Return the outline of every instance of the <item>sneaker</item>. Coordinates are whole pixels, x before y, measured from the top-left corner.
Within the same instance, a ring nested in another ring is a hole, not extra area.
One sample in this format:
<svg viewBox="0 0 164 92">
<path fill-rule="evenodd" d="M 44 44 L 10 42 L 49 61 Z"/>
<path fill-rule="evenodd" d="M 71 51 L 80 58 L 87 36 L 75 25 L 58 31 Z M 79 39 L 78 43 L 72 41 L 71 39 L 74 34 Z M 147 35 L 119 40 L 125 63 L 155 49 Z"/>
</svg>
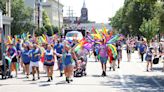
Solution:
<svg viewBox="0 0 164 92">
<path fill-rule="evenodd" d="M 29 77 L 30 76 L 26 76 L 27 80 Z"/>
<path fill-rule="evenodd" d="M 50 79 L 48 79 L 47 82 L 50 82 Z"/>
<path fill-rule="evenodd" d="M 66 76 L 66 82 L 69 83 L 70 83 L 70 81 Z"/>
<path fill-rule="evenodd" d="M 110 72 L 111 71 L 111 67 L 109 67 Z"/>
<path fill-rule="evenodd" d="M 63 73 L 60 73 L 60 77 L 64 76 L 63 75 Z"/>
<path fill-rule="evenodd" d="M 40 79 L 40 77 L 37 78 Z"/>
<path fill-rule="evenodd" d="M 103 71 L 101 76 L 105 76 L 105 72 Z"/>
<path fill-rule="evenodd" d="M 107 72 L 104 72 L 104 76 L 107 76 L 106 73 Z"/>
<path fill-rule="evenodd" d="M 118 70 L 120 68 L 118 65 Z"/>
<path fill-rule="evenodd" d="M 35 78 L 33 78 L 32 81 L 35 81 Z"/>
<path fill-rule="evenodd" d="M 51 75 L 51 80 L 53 80 L 53 77 Z"/>
</svg>

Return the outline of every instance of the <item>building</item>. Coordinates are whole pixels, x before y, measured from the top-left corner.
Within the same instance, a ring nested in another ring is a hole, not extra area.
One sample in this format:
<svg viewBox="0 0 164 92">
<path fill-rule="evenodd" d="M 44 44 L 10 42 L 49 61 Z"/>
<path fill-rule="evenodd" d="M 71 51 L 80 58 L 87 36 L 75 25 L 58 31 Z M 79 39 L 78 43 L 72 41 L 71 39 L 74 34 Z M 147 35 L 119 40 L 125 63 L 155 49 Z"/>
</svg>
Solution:
<svg viewBox="0 0 164 92">
<path fill-rule="evenodd" d="M 25 1 L 25 5 L 28 7 L 32 8 L 33 10 L 33 22 L 32 23 L 36 25 L 34 26 L 38 26 L 39 23 L 39 27 L 42 27 L 42 5 L 41 5 L 44 0 L 23 0 Z"/>
<path fill-rule="evenodd" d="M 60 27 L 60 29 L 63 25 L 63 8 L 64 6 L 62 4 L 55 0 L 47 0 L 47 1 L 42 3 L 42 7 L 44 11 L 45 10 L 47 13 L 50 19 L 51 24 L 57 27 L 61 26 Z M 60 21 L 60 25 L 59 23 Z"/>
<path fill-rule="evenodd" d="M 33 15 L 34 16 L 33 23 L 37 25 L 35 26 L 38 26 L 38 22 L 40 27 L 44 26 L 42 24 L 42 13 L 44 9 L 47 13 L 50 19 L 51 24 L 55 26 L 59 27 L 59 21 L 60 23 L 60 27 L 62 27 L 63 23 L 63 6 L 60 2 L 58 5 L 58 1 L 54 0 L 25 0 L 25 5 L 32 8 L 34 10 Z M 58 13 L 59 11 L 59 15 Z"/>
<path fill-rule="evenodd" d="M 75 24 L 80 23 L 80 17 L 64 17 L 63 19 L 63 23 L 66 24 L 71 24 L 71 23 Z"/>
<path fill-rule="evenodd" d="M 71 16 L 70 12 L 71 10 L 68 11 L 69 15 L 68 17 L 64 17 L 63 21 L 64 23 L 64 25 L 69 25 L 70 26 L 72 24 L 76 24 L 85 23 L 89 23 L 88 18 L 88 8 L 87 10 L 86 5 L 85 0 L 84 0 L 83 5 L 81 9 L 81 13 L 80 17 L 74 16 L 73 17 L 73 13 L 71 17 L 70 14 Z M 92 23 L 92 22 L 91 21 L 91 23 Z"/>
<path fill-rule="evenodd" d="M 5 61 L 4 56 L 2 56 L 5 51 L 4 39 L 7 38 L 8 35 L 11 35 L 11 23 L 13 19 L 12 17 L 11 19 L 11 0 L 7 0 L 6 5 L 6 14 L 2 15 L 2 11 L 0 10 L 1 13 L 0 16 L 1 14 L 0 19 L 0 27 L 3 27 L 3 30 L 0 30 L 1 31 L 0 34 L 0 42 L 1 46 L 0 51 L 0 66 L 5 63 L 1 61 Z M 4 35 L 2 35 L 3 32 Z"/>
<path fill-rule="evenodd" d="M 80 21 L 82 23 L 87 23 L 88 21 L 88 9 L 86 7 L 85 0 L 84 1 L 83 6 L 81 10 L 81 14 Z"/>
<path fill-rule="evenodd" d="M 8 37 L 6 36 L 11 35 L 11 23 L 13 19 L 12 17 L 11 19 L 11 0 L 7 0 L 6 5 L 6 14 L 2 16 L 3 30 L 5 37 Z"/>
</svg>

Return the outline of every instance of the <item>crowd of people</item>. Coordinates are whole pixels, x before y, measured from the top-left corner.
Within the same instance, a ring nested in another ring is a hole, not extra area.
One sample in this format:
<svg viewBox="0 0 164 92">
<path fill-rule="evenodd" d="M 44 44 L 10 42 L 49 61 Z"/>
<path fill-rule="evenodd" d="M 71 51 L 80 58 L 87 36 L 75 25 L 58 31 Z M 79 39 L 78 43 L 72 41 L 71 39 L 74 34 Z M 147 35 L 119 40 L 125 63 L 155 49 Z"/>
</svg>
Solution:
<svg viewBox="0 0 164 92">
<path fill-rule="evenodd" d="M 36 79 L 36 73 L 37 75 L 37 79 L 41 79 L 40 78 L 39 62 L 42 62 L 43 65 L 47 75 L 48 80 L 46 81 L 50 82 L 53 78 L 54 65 L 55 63 L 57 64 L 60 75 L 62 77 L 64 73 L 67 82 L 69 83 L 73 81 L 72 76 L 73 78 L 74 69 L 78 67 L 78 62 L 85 62 L 85 65 L 87 65 L 87 56 L 91 54 L 89 53 L 92 52 L 95 57 L 95 61 L 100 61 L 102 69 L 102 76 L 106 76 L 107 64 L 108 60 L 110 63 L 110 71 L 112 68 L 115 72 L 116 65 L 118 69 L 119 67 L 120 69 L 120 63 L 122 60 L 123 54 L 122 56 L 123 45 L 126 45 L 126 50 L 127 54 L 128 62 L 131 62 L 131 52 L 132 54 L 134 50 L 137 50 L 141 59 L 141 63 L 145 60 L 147 61 L 147 71 L 152 70 L 152 66 L 154 58 L 158 58 L 163 56 L 164 54 L 164 46 L 161 42 L 158 46 L 156 41 L 152 41 L 149 46 L 144 39 L 138 40 L 135 38 L 126 38 L 119 40 L 114 43 L 112 43 L 112 46 L 115 46 L 116 55 L 113 55 L 112 50 L 109 49 L 108 46 L 105 41 L 107 39 L 103 39 L 100 41 L 101 45 L 102 46 L 97 46 L 95 42 L 91 42 L 92 46 L 91 49 L 87 49 L 83 46 L 80 47 L 80 50 L 76 51 L 75 49 L 79 43 L 79 42 L 75 40 L 71 41 L 65 40 L 61 38 L 57 38 L 59 39 L 54 39 L 53 44 L 44 43 L 40 44 L 36 42 L 32 42 L 32 44 L 27 43 L 20 39 L 15 43 L 6 44 L 7 49 L 6 50 L 6 60 L 7 62 L 11 61 L 10 68 L 11 72 L 15 70 L 16 74 L 16 78 L 17 77 L 19 68 L 22 67 L 23 71 L 26 75 L 27 78 L 29 78 L 29 75 L 32 74 L 32 80 L 35 81 Z M 86 71 L 86 66 L 84 69 L 85 76 L 87 74 Z M 143 58 L 145 53 L 147 58 Z M 87 39 L 87 35 L 86 38 L 84 39 Z M 116 63 L 117 60 L 117 65 Z M 149 68 L 150 65 L 150 70 Z"/>
</svg>

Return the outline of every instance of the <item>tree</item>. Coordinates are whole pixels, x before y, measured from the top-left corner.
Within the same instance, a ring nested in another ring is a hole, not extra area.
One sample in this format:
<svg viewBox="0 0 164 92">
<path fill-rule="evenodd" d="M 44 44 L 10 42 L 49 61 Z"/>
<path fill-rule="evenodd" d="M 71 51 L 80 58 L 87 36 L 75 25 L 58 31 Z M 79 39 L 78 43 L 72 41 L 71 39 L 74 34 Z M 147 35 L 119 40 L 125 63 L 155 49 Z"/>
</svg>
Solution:
<svg viewBox="0 0 164 92">
<path fill-rule="evenodd" d="M 32 31 L 34 27 L 33 25 L 34 25 L 32 22 L 33 17 L 32 13 L 33 15 L 32 9 L 28 7 L 25 7 L 24 0 L 12 0 L 11 5 L 11 16 L 13 19 L 12 23 L 11 24 L 11 34 L 13 35 L 20 34 L 26 32 Z"/>
<path fill-rule="evenodd" d="M 2 10 L 3 14 L 6 14 L 6 6 L 5 8 L 6 1 L 4 0 L 0 0 L 0 9 Z"/>
<path fill-rule="evenodd" d="M 128 33 L 132 35 L 138 35 L 138 34 L 142 35 L 140 31 L 139 30 L 140 26 L 142 25 L 143 19 L 147 19 L 146 20 L 154 18 L 152 16 L 152 11 L 154 7 L 154 2 L 155 4 L 156 0 L 125 0 L 124 5 L 116 14 L 113 18 L 114 19 L 110 22 L 115 24 L 113 24 L 114 26 L 112 27 L 115 27 L 120 30 L 122 31 L 120 32 L 126 34 Z M 115 26 L 116 25 L 118 26 Z"/>
<path fill-rule="evenodd" d="M 150 43 L 150 41 L 157 33 L 159 29 L 159 23 L 158 19 L 155 18 L 151 20 L 149 18 L 148 22 L 146 19 L 144 19 L 142 24 L 139 30 L 140 30 L 140 31 L 147 40 L 148 43 Z"/>
</svg>

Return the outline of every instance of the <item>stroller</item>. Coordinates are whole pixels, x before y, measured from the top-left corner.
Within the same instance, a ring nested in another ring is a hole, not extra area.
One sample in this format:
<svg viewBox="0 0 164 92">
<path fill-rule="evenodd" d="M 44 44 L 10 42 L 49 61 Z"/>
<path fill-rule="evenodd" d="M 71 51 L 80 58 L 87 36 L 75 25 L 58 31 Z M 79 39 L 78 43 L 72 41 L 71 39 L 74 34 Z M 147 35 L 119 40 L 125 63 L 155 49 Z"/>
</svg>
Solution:
<svg viewBox="0 0 164 92">
<path fill-rule="evenodd" d="M 11 78 L 12 78 L 11 74 L 10 65 L 11 62 L 8 60 L 9 59 L 5 57 L 5 59 L 6 65 L 4 65 L 6 66 L 2 65 L 0 70 L 1 70 L 2 79 Z M 5 72 L 3 72 L 4 70 L 5 68 Z"/>
<path fill-rule="evenodd" d="M 76 63 L 76 67 L 74 69 L 74 77 L 80 77 L 88 75 L 86 73 L 86 67 L 87 61 L 88 60 L 84 59 L 84 57 L 80 57 L 80 58 Z"/>
</svg>

